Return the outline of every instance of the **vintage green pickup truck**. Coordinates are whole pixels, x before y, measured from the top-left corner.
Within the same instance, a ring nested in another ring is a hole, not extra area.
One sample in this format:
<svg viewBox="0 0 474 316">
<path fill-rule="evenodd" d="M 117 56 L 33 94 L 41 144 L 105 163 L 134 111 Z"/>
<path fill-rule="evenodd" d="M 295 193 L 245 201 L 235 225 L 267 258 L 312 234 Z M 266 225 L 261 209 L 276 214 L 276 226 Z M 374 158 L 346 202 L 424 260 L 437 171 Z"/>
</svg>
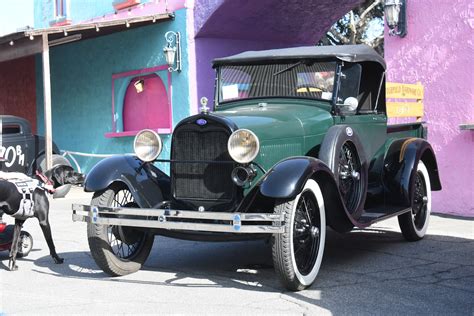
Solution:
<svg viewBox="0 0 474 316">
<path fill-rule="evenodd" d="M 425 235 L 431 210 L 431 191 L 442 189 L 434 152 L 426 139 L 427 131 L 421 122 L 387 126 L 385 83 L 385 63 L 382 57 L 368 46 L 330 46 L 326 47 L 304 47 L 244 53 L 214 60 L 217 78 L 213 113 L 209 111 L 204 99 L 201 113 L 185 119 L 176 126 L 172 134 L 171 159 L 159 159 L 162 146 L 161 139 L 154 131 L 144 130 L 136 136 L 134 144 L 135 156 L 122 156 L 105 159 L 95 166 L 87 176 L 84 190 L 95 193 L 90 205 L 73 205 L 73 220 L 88 222 L 88 236 L 91 253 L 99 267 L 111 275 L 117 276 L 137 271 L 149 255 L 156 234 L 186 239 L 227 241 L 243 239 L 264 238 L 271 240 L 274 266 L 285 287 L 291 290 L 303 290 L 315 281 L 323 257 L 327 225 L 337 232 L 348 232 L 355 226 L 364 228 L 378 221 L 397 216 L 404 237 L 409 241 L 419 240 Z M 166 174 L 155 166 L 153 162 L 170 163 L 170 175 Z"/>
</svg>

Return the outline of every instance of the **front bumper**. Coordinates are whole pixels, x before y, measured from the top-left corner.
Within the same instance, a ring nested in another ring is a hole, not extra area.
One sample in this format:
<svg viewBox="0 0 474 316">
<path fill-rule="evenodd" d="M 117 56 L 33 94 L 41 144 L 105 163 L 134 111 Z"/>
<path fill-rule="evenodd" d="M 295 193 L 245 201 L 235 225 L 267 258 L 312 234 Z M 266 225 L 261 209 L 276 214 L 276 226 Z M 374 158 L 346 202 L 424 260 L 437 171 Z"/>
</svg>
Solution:
<svg viewBox="0 0 474 316">
<path fill-rule="evenodd" d="M 89 222 L 93 224 L 136 227 L 151 228 L 170 230 L 211 232 L 234 233 L 244 234 L 267 233 L 284 233 L 284 214 L 262 213 L 240 213 L 218 212 L 202 212 L 178 210 L 160 209 L 124 208 L 117 208 L 97 206 L 73 204 L 72 208 L 73 212 L 72 217 L 73 221 Z"/>
</svg>

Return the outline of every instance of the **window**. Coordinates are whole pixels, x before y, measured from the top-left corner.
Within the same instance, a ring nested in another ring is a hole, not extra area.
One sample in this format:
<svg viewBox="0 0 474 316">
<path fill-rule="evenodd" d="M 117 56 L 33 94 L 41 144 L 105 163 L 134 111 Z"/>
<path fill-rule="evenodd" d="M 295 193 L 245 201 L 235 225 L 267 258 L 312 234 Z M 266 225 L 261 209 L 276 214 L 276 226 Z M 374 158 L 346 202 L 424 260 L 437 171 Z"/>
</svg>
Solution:
<svg viewBox="0 0 474 316">
<path fill-rule="evenodd" d="M 332 100 L 332 95 L 334 84 L 336 62 L 307 62 L 301 61 L 294 63 L 278 64 L 258 65 L 224 66 L 220 68 L 219 87 L 219 102 L 225 102 L 249 98 L 282 97 L 309 98 L 313 99 Z"/>
<path fill-rule="evenodd" d="M 133 136 L 143 129 L 151 129 L 161 134 L 172 134 L 172 108 L 170 92 L 171 90 L 171 75 L 168 71 L 168 65 L 162 65 L 156 67 L 115 74 L 112 77 L 112 110 L 113 116 L 112 127 L 112 131 L 105 134 L 106 137 L 118 137 Z"/>
<path fill-rule="evenodd" d="M 376 63 L 366 62 L 362 64 L 362 69 L 361 82 L 359 96 L 359 114 L 384 113 L 385 109 L 385 89 L 383 85 L 384 77 L 384 70 L 379 68 L 382 67 Z"/>
<path fill-rule="evenodd" d="M 166 89 L 162 79 L 155 74 L 142 77 L 136 77 L 131 80 L 127 88 L 124 100 L 123 111 L 123 132 L 138 131 L 146 128 L 155 130 L 161 128 L 168 127 L 169 124 L 170 110 Z M 143 89 L 140 93 L 139 89 Z"/>
<path fill-rule="evenodd" d="M 19 134 L 21 133 L 21 129 L 20 125 L 16 125 L 11 124 L 13 125 L 3 125 L 1 128 L 1 134 L 5 135 L 10 134 Z"/>
<path fill-rule="evenodd" d="M 355 114 L 359 104 L 359 93 L 361 74 L 362 68 L 360 64 L 347 63 L 342 67 L 342 72 L 340 76 L 340 88 L 337 97 L 337 104 L 339 104 L 340 110 L 346 114 L 350 113 Z"/>
<path fill-rule="evenodd" d="M 68 13 L 68 1 L 66 0 L 54 0 L 55 8 L 54 13 L 55 11 L 55 19 L 67 17 Z"/>
</svg>

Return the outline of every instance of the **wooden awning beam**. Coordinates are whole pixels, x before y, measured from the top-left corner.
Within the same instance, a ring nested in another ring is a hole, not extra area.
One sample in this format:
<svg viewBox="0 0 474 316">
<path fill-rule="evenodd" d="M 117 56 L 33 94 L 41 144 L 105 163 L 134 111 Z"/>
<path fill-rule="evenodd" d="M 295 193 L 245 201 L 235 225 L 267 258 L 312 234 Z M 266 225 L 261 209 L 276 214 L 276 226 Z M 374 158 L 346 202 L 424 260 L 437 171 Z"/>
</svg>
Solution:
<svg viewBox="0 0 474 316">
<path fill-rule="evenodd" d="M 42 37 L 34 37 L 32 41 L 28 37 L 24 37 L 15 40 L 11 40 L 12 45 L 8 42 L 0 45 L 0 62 L 8 61 L 28 56 L 37 54 L 42 52 Z"/>
</svg>

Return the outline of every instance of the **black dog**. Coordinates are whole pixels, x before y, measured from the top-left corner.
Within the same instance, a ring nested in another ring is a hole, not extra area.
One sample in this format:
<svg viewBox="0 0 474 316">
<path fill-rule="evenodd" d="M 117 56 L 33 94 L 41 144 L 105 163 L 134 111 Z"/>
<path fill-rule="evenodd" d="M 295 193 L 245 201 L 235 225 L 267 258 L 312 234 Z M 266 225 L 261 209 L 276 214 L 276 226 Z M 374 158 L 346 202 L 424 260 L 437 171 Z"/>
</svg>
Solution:
<svg viewBox="0 0 474 316">
<path fill-rule="evenodd" d="M 48 217 L 49 213 L 49 201 L 47 196 L 47 192 L 52 193 L 55 188 L 66 184 L 81 185 L 84 181 L 84 175 L 74 172 L 73 168 L 66 166 L 57 166 L 46 172 L 44 176 L 39 174 L 36 175 L 36 180 L 43 184 L 47 179 L 51 179 L 50 183 L 39 185 L 34 188 L 31 198 L 34 204 L 32 209 L 33 213 L 32 216 L 37 218 L 49 248 L 51 256 L 56 264 L 61 264 L 64 260 L 57 255 L 52 237 L 51 230 Z M 9 270 L 17 270 L 16 262 L 16 258 L 18 250 L 18 241 L 23 224 L 26 220 L 25 216 L 18 216 L 18 211 L 22 202 L 23 196 L 12 182 L 0 178 L 0 215 L 2 212 L 11 215 L 15 215 L 15 225 L 12 244 L 9 257 Z"/>
</svg>

